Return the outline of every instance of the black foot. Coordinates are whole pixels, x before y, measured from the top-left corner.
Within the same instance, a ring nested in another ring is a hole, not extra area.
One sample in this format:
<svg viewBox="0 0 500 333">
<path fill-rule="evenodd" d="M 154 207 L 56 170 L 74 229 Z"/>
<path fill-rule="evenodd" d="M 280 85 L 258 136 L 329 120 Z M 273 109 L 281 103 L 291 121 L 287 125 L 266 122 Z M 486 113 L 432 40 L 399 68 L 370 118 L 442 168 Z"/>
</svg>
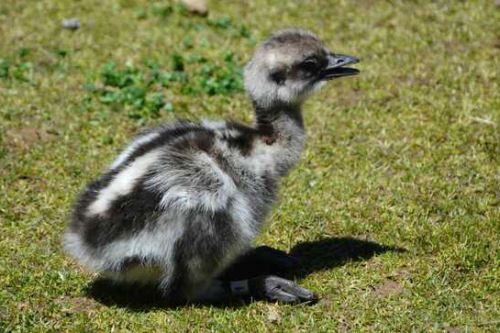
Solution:
<svg viewBox="0 0 500 333">
<path fill-rule="evenodd" d="M 266 275 L 285 275 L 299 266 L 299 260 L 295 257 L 290 255 L 282 251 L 266 246 L 261 246 L 251 250 L 236 260 L 224 273 L 220 275 L 219 279 L 227 281 L 241 280 Z"/>
<path fill-rule="evenodd" d="M 317 302 L 318 298 L 315 294 L 291 281 L 275 276 L 269 275 L 271 276 L 265 276 L 254 278 L 249 281 L 250 293 L 255 298 L 273 302 L 292 303 L 308 303 L 313 304 Z"/>
</svg>

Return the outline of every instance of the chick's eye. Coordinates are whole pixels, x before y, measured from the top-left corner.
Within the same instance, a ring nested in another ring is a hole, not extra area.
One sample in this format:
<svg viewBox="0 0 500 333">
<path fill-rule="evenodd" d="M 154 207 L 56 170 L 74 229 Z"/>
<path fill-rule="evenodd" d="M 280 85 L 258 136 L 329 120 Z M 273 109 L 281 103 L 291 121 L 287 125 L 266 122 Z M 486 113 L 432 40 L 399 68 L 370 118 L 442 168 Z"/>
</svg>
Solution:
<svg viewBox="0 0 500 333">
<path fill-rule="evenodd" d="M 303 61 L 299 64 L 299 68 L 306 71 L 311 72 L 316 72 L 318 69 L 318 63 L 316 60 L 312 60 L 311 59 Z"/>
</svg>

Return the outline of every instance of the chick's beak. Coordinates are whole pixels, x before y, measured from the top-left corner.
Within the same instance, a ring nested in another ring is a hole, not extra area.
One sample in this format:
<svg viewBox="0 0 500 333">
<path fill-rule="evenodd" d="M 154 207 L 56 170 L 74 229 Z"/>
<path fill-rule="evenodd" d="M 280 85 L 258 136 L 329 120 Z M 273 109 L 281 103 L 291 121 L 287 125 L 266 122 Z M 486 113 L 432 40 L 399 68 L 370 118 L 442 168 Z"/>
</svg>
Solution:
<svg viewBox="0 0 500 333">
<path fill-rule="evenodd" d="M 328 80 L 340 77 L 356 75 L 360 72 L 357 69 L 348 67 L 343 67 L 347 65 L 358 63 L 359 59 L 355 57 L 347 55 L 330 53 L 328 56 L 328 63 L 325 69 L 321 71 L 320 76 L 321 80 Z"/>
</svg>

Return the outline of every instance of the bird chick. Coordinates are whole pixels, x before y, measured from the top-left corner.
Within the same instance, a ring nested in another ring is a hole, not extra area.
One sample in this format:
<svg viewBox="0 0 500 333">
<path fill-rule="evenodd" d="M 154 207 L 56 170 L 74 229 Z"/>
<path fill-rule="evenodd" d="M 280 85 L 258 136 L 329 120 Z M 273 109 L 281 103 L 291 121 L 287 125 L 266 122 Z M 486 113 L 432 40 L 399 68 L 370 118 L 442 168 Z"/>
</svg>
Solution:
<svg viewBox="0 0 500 333">
<path fill-rule="evenodd" d="M 261 44 L 245 68 L 244 75 L 245 88 L 253 103 L 256 119 L 253 127 L 229 121 L 176 122 L 140 133 L 98 179 L 90 183 L 76 201 L 69 226 L 63 237 L 64 248 L 82 264 L 116 281 L 128 283 L 154 283 L 168 300 L 174 302 L 201 300 L 216 300 L 231 294 L 284 302 L 310 301 L 315 299 L 314 294 L 290 281 L 271 274 L 294 265 L 294 259 L 281 252 L 268 248 L 261 248 L 251 251 L 251 243 L 259 233 L 277 195 L 279 180 L 298 162 L 306 137 L 300 108 L 305 99 L 330 79 L 357 74 L 358 70 L 344 66 L 357 62 L 357 58 L 333 53 L 311 32 L 298 29 L 289 29 L 277 32 Z M 254 256 L 248 263 L 255 266 L 255 271 L 244 277 L 234 277 L 234 267 L 245 267 L 245 259 Z"/>
</svg>

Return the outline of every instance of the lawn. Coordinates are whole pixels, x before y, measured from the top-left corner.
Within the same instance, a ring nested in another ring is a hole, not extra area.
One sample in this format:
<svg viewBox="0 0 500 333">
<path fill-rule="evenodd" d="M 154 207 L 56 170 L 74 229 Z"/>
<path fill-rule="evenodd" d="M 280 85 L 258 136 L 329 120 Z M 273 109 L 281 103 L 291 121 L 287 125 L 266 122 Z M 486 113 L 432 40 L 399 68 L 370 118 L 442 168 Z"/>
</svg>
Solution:
<svg viewBox="0 0 500 333">
<path fill-rule="evenodd" d="M 0 1 L 0 257 L 0 331 L 31 332 L 61 331 L 80 332 L 181 332 L 185 331 L 244 332 L 268 331 L 319 332 L 348 331 L 391 332 L 492 332 L 500 330 L 500 9 L 493 1 L 232 1 L 210 1 L 208 17 L 193 16 L 175 2 L 138 0 L 34 1 L 4 0 Z M 283 183 L 281 197 L 258 244 L 265 244 L 303 256 L 303 268 L 293 274 L 296 280 L 322 297 L 314 306 L 292 306 L 259 302 L 221 306 L 189 306 L 175 309 L 152 306 L 134 307 L 91 294 L 97 276 L 85 271 L 61 251 L 60 240 L 72 201 L 83 186 L 109 164 L 122 146 L 139 129 L 180 118 L 231 118 L 247 122 L 252 120 L 251 106 L 242 90 L 241 69 L 257 43 L 274 30 L 291 26 L 306 27 L 319 34 L 334 51 L 360 56 L 361 75 L 332 82 L 306 104 L 304 112 L 309 141 L 301 162 Z M 78 30 L 63 29 L 60 22 L 76 16 L 82 24 Z"/>
</svg>

